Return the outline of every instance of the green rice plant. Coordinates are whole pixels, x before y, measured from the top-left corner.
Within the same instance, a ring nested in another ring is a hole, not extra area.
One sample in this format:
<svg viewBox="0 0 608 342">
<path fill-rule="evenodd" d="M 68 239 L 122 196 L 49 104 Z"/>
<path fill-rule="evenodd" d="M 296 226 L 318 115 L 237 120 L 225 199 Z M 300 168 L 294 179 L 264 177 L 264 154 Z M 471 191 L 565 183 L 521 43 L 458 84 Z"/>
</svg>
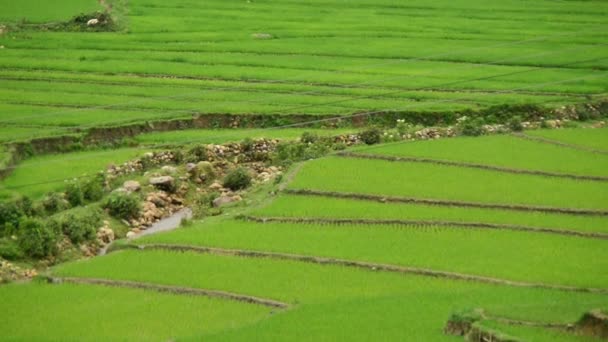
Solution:
<svg viewBox="0 0 608 342">
<path fill-rule="evenodd" d="M 484 231 L 442 227 L 334 225 L 293 224 L 240 222 L 227 220 L 215 223 L 197 224 L 190 228 L 143 238 L 141 243 L 166 243 L 281 252 L 393 264 L 496 277 L 513 280 L 593 287 L 608 287 L 608 278 L 595 271 L 606 267 L 606 241 L 545 234 L 504 231 Z"/>
<path fill-rule="evenodd" d="M 533 170 L 581 175 L 587 175 L 604 176 L 608 175 L 608 156 L 567 149 L 560 147 L 517 138 L 509 136 L 498 135 L 478 138 L 461 137 L 452 139 L 443 139 L 427 141 L 419 141 L 386 145 L 371 149 L 361 148 L 363 153 L 367 153 L 401 157 L 414 157 L 497 166 L 514 169 Z M 581 129 L 581 136 L 588 130 Z"/>
<path fill-rule="evenodd" d="M 314 218 L 341 219 L 402 220 L 468 222 L 476 222 L 545 228 L 550 228 L 589 232 L 608 233 L 608 219 L 601 216 L 570 215 L 535 212 L 517 212 L 505 210 L 476 208 L 461 208 L 450 206 L 440 206 L 400 203 L 380 203 L 372 201 L 300 196 L 284 194 L 275 199 L 269 206 L 255 210 L 252 215 L 262 217 Z"/>
<path fill-rule="evenodd" d="M 330 157 L 306 163 L 290 187 L 294 189 L 314 189 L 326 191 L 351 192 L 387 196 L 398 196 L 487 203 L 510 204 L 580 208 L 606 209 L 608 201 L 608 187 L 607 183 L 552 178 L 533 175 L 519 175 L 476 169 L 416 163 L 400 163 L 377 160 L 366 160 L 346 158 Z"/>
<path fill-rule="evenodd" d="M 183 296 L 142 290 L 113 288 L 100 286 L 63 284 L 59 285 L 49 285 L 38 283 L 9 285 L 0 287 L 0 308 L 10 315 L 4 315 L 0 323 L 3 339 L 16 340 L 112 340 L 165 341 L 179 337 L 211 334 L 252 324 L 269 317 L 269 309 L 260 306 L 223 300 L 192 296 Z M 160 321 L 164 324 L 154 324 Z"/>
<path fill-rule="evenodd" d="M 598 129 L 562 129 L 542 130 L 528 131 L 526 134 L 543 138 L 551 139 L 560 142 L 596 149 L 608 151 L 608 128 L 600 128 Z"/>
</svg>

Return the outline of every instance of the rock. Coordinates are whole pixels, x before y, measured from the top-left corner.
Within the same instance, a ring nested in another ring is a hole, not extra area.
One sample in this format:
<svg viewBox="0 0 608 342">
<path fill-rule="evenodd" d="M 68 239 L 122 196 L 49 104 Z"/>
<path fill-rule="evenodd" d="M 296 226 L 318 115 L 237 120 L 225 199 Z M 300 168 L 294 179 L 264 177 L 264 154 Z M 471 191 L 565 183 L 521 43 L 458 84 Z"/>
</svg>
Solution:
<svg viewBox="0 0 608 342">
<path fill-rule="evenodd" d="M 91 20 L 87 21 L 87 26 L 95 26 L 99 24 L 99 20 L 95 18 L 93 19 L 89 19 Z"/>
<path fill-rule="evenodd" d="M 126 234 L 126 238 L 129 239 L 130 239 L 136 236 L 138 234 L 134 233 L 136 232 L 130 231 Z"/>
<path fill-rule="evenodd" d="M 192 173 L 196 171 L 197 165 L 193 163 L 190 163 L 186 164 L 186 170 L 188 173 Z"/>
<path fill-rule="evenodd" d="M 98 241 L 104 244 L 108 244 L 115 240 L 115 235 L 112 229 L 106 227 L 102 227 L 97 233 L 97 237 Z"/>
<path fill-rule="evenodd" d="M 275 37 L 271 34 L 267 33 L 253 33 L 252 36 L 252 38 L 257 39 L 272 39 Z"/>
<path fill-rule="evenodd" d="M 139 182 L 138 181 L 130 180 L 124 182 L 123 187 L 126 191 L 131 192 L 136 192 L 140 190 L 141 188 L 141 186 Z"/>
<path fill-rule="evenodd" d="M 208 187 L 212 190 L 218 191 L 222 189 L 223 187 L 219 182 L 215 182 Z"/>
<path fill-rule="evenodd" d="M 149 183 L 157 188 L 169 191 L 172 191 L 174 187 L 174 178 L 170 176 L 163 176 L 159 177 L 154 177 L 149 179 Z"/>
<path fill-rule="evenodd" d="M 233 197 L 232 195 L 232 199 L 235 203 L 236 202 L 242 201 L 242 197 L 239 195 L 234 195 Z"/>
<path fill-rule="evenodd" d="M 161 171 L 167 174 L 175 174 L 177 171 L 176 167 L 166 165 L 161 168 Z"/>
<path fill-rule="evenodd" d="M 223 195 L 213 200 L 213 206 L 216 208 L 218 208 L 222 206 L 236 201 L 232 197 L 225 195 Z"/>
</svg>

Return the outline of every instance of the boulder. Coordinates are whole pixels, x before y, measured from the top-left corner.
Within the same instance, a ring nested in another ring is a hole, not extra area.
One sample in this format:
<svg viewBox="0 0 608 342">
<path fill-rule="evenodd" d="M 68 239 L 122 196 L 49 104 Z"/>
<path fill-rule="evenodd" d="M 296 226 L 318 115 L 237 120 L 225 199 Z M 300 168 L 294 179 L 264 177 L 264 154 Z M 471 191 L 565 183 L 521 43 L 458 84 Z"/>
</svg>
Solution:
<svg viewBox="0 0 608 342">
<path fill-rule="evenodd" d="M 161 168 L 161 171 L 167 174 L 175 174 L 177 171 L 176 167 L 166 165 Z"/>
<path fill-rule="evenodd" d="M 174 187 L 174 178 L 170 176 L 163 176 L 159 177 L 154 177 L 149 179 L 149 183 L 157 188 L 169 191 L 172 191 Z"/>
<path fill-rule="evenodd" d="M 99 24 L 99 20 L 95 18 L 93 19 L 89 19 L 91 20 L 87 21 L 87 26 L 95 26 Z"/>
<path fill-rule="evenodd" d="M 234 198 L 229 196 L 223 195 L 213 200 L 213 206 L 216 208 L 218 208 L 222 206 L 230 203 L 235 202 Z"/>
<path fill-rule="evenodd" d="M 126 238 L 129 239 L 130 239 L 136 236 L 138 234 L 134 233 L 136 232 L 130 231 L 126 234 Z"/>
<path fill-rule="evenodd" d="M 220 183 L 216 181 L 217 182 L 215 182 L 208 187 L 212 190 L 218 191 L 222 189 L 223 187 Z"/>
<path fill-rule="evenodd" d="M 129 192 L 136 192 L 140 190 L 141 188 L 141 186 L 139 182 L 138 181 L 130 180 L 129 181 L 125 181 L 123 185 L 123 188 Z"/>
</svg>

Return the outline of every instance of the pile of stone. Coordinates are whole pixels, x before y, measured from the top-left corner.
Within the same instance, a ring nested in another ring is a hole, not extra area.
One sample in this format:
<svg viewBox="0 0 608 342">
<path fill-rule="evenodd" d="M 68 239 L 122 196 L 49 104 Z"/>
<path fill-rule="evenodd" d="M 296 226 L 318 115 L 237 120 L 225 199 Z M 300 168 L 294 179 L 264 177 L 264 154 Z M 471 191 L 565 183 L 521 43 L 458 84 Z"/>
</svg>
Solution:
<svg viewBox="0 0 608 342">
<path fill-rule="evenodd" d="M 155 191 L 147 194 L 142 206 L 142 212 L 141 217 L 128 221 L 129 226 L 133 228 L 131 230 L 135 235 L 153 224 L 166 217 L 170 216 L 184 208 L 184 200 L 179 194 L 173 194 L 163 191 Z"/>
<path fill-rule="evenodd" d="M 415 132 L 413 135 L 413 138 L 423 140 L 438 139 L 444 137 L 452 137 L 456 135 L 455 130 L 451 127 L 444 128 L 434 127 L 430 127 L 428 128 L 424 128 Z"/>
<path fill-rule="evenodd" d="M 32 269 L 23 269 L 7 261 L 0 259 L 0 284 L 3 283 L 23 280 L 27 280 L 37 276 L 36 270 Z"/>
</svg>

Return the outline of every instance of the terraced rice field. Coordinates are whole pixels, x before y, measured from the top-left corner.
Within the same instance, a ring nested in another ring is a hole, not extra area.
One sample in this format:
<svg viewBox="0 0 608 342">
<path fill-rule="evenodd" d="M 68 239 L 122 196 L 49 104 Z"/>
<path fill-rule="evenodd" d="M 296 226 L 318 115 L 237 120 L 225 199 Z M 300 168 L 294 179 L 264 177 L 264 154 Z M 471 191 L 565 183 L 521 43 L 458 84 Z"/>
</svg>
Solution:
<svg viewBox="0 0 608 342">
<path fill-rule="evenodd" d="M 583 208 L 606 211 L 606 202 L 585 192 L 604 187 L 607 181 L 566 179 L 543 175 L 519 174 L 486 169 L 487 177 L 456 178 L 472 170 L 465 166 L 442 167 L 442 179 L 453 179 L 450 201 L 475 201 L 480 205 L 496 203 L 498 197 L 514 208 L 490 208 L 424 203 L 405 203 L 325 195 L 321 192 L 348 191 L 349 196 L 368 193 L 434 200 L 433 190 L 448 187 L 443 181 L 426 184 L 428 192 L 392 183 L 383 187 L 384 175 L 393 174 L 401 179 L 400 184 L 410 184 L 411 166 L 430 171 L 437 165 L 419 162 L 370 160 L 371 167 L 364 167 L 361 158 L 341 156 L 306 162 L 282 195 L 240 217 L 209 218 L 173 232 L 149 236 L 122 245 L 142 248 L 118 251 L 93 259 L 54 267 L 51 276 L 81 285 L 36 285 L 36 291 L 60 291 L 66 286 L 75 286 L 81 291 L 106 291 L 99 283 L 118 287 L 111 291 L 140 291 L 156 301 L 166 297 L 187 298 L 195 293 L 218 298 L 197 298 L 205 303 L 201 310 L 182 309 L 183 325 L 203 314 L 209 325 L 185 328 L 179 339 L 232 340 L 281 340 L 288 336 L 294 340 L 459 340 L 441 331 L 451 314 L 481 307 L 488 316 L 506 319 L 559 324 L 574 323 L 584 311 L 608 306 L 608 279 L 601 270 L 608 269 L 606 246 L 608 216 L 596 213 L 545 212 L 526 208 L 532 204 L 552 209 Z M 590 337 L 538 327 L 521 327 L 490 319 L 479 323 L 502 334 L 532 341 L 595 341 Z M 439 140 L 387 145 L 356 151 L 391 156 L 444 157 L 444 146 Z M 473 162 L 497 141 L 508 140 L 501 148 L 520 149 L 520 138 L 504 136 L 448 141 L 468 147 L 459 154 L 448 154 L 451 161 Z M 531 170 L 535 166 L 559 164 L 535 164 L 532 157 L 548 147 L 544 143 L 524 140 L 527 153 L 512 153 L 512 164 L 500 158 L 487 159 L 486 163 Z M 585 175 L 583 170 L 596 170 L 604 160 L 582 153 L 575 155 L 566 147 L 549 146 L 552 158 L 579 158 L 577 169 L 559 170 Z M 529 191 L 544 183 L 570 191 L 554 191 L 551 196 L 533 197 Z M 502 187 L 500 196 L 481 196 L 497 182 L 529 185 Z M 225 302 L 222 311 L 239 310 L 239 315 L 228 318 L 210 313 Z M 339 167 L 343 178 L 357 178 L 344 182 L 332 174 Z M 73 304 L 65 310 L 79 310 L 81 304 Z M 143 286 L 146 290 L 118 289 Z M 173 294 L 152 294 L 169 289 Z M 500 226 L 487 228 L 478 224 L 495 224 Z M 24 288 L 14 287 L 3 291 L 20 291 Z M 314 196 L 301 190 L 320 191 Z M 62 325 L 54 330 L 61 335 Z"/>
<path fill-rule="evenodd" d="M 265 1 L 230 3 L 217 0 L 198 2 L 184 1 L 137 0 L 106 2 L 120 19 L 116 32 L 49 32 L 32 27 L 0 35 L 0 77 L 3 87 L 0 96 L 0 124 L 11 129 L 47 129 L 61 131 L 158 119 L 186 118 L 207 113 L 345 115 L 367 111 L 412 111 L 421 112 L 478 109 L 501 104 L 529 104 L 552 105 L 579 102 L 606 92 L 606 47 L 599 43 L 607 38 L 604 17 L 608 11 L 605 2 L 537 2 L 533 12 L 516 0 L 492 4 L 469 0 L 424 2 L 358 1 L 346 9 L 341 1 L 287 2 Z M 0 21 L 12 25 L 24 17 L 33 24 L 68 19 L 73 15 L 101 8 L 96 1 L 73 0 L 41 6 L 28 0 L 17 3 L 4 1 Z"/>
</svg>

